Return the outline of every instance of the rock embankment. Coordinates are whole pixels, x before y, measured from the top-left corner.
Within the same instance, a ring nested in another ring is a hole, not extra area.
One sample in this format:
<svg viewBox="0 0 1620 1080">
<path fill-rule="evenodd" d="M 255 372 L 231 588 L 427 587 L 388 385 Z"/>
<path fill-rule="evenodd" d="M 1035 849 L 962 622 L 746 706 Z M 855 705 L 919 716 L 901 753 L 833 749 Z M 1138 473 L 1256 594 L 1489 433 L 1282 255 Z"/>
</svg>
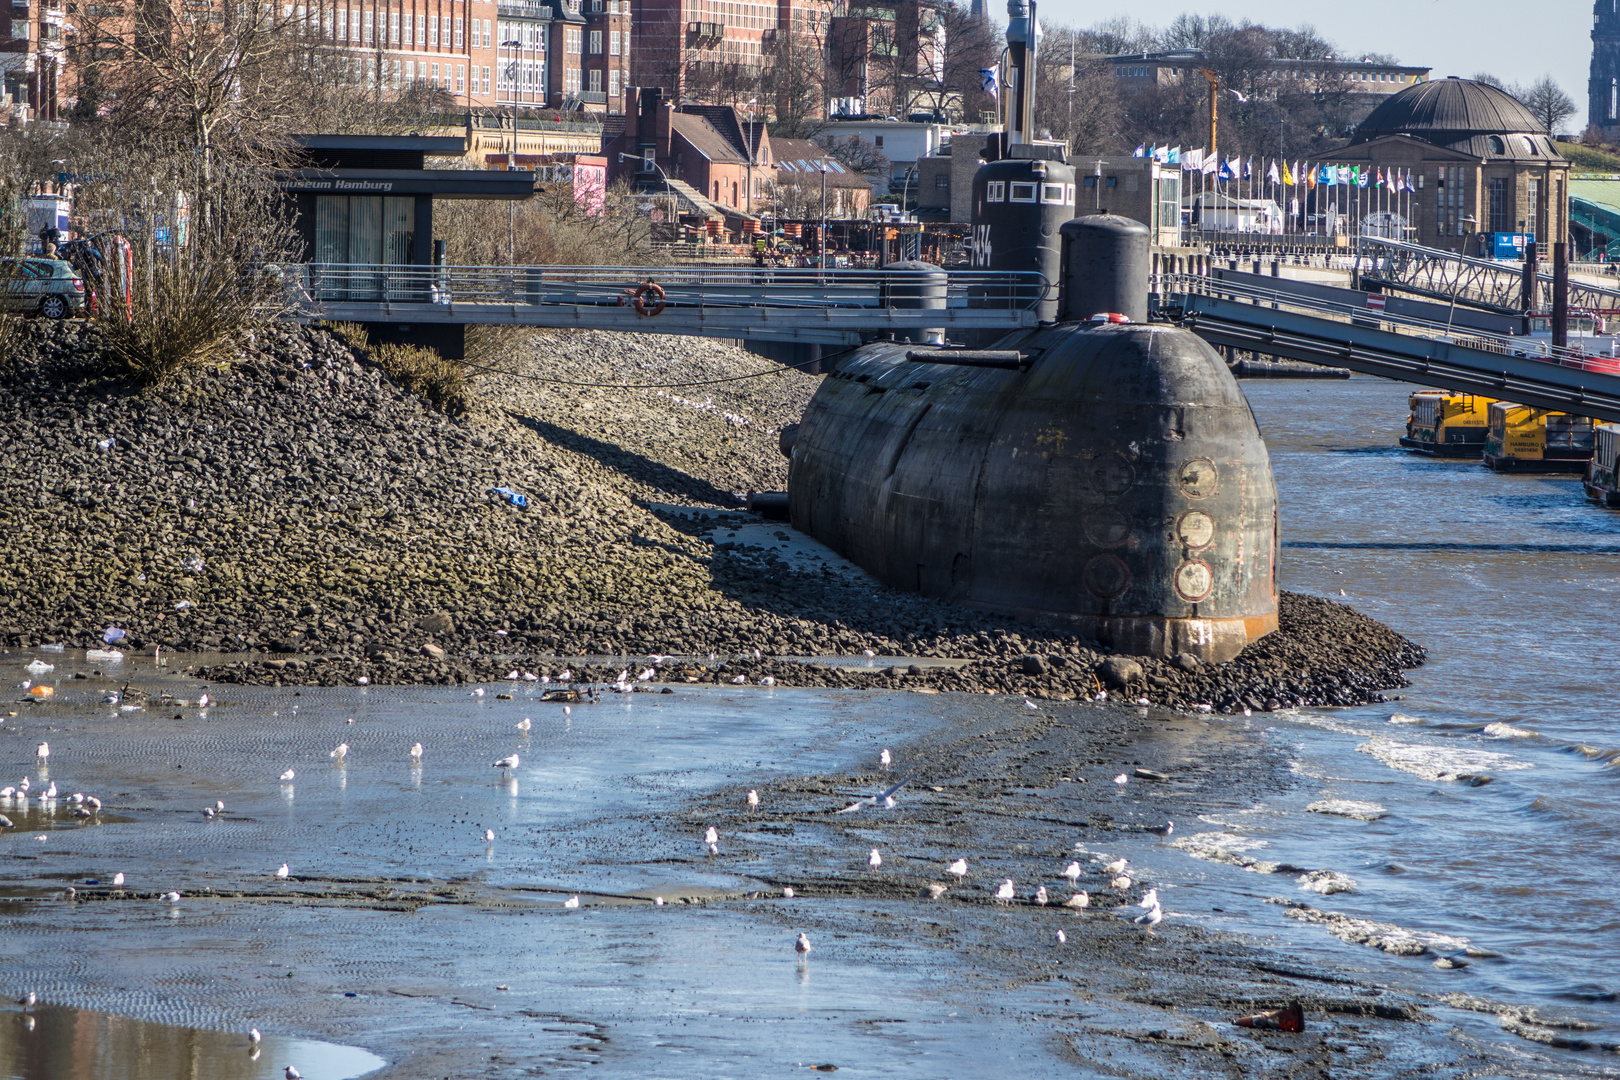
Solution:
<svg viewBox="0 0 1620 1080">
<path fill-rule="evenodd" d="M 1202 669 L 1152 661 L 1121 663 L 1061 634 L 875 586 L 868 580 L 795 568 L 769 549 L 730 543 L 715 509 L 736 509 L 744 493 L 786 485 L 776 433 L 799 416 L 818 379 L 712 341 L 587 333 L 533 334 L 514 372 L 479 378 L 473 413 L 454 420 L 432 410 L 335 337 L 319 330 L 262 331 L 229 368 L 197 372 L 159 391 L 139 392 L 105 374 L 92 326 L 33 324 L 21 353 L 0 365 L 0 535 L 0 644 L 98 646 L 108 625 L 128 632 L 127 647 L 261 654 L 207 670 L 218 681 L 445 683 L 499 678 L 515 667 L 556 677 L 568 656 L 694 656 L 663 674 L 676 681 L 914 687 L 1062 696 L 1126 695 L 1181 707 L 1268 708 L 1292 704 L 1356 704 L 1405 683 L 1400 671 L 1422 661 L 1421 650 L 1376 622 L 1326 600 L 1285 596 L 1281 629 L 1229 665 Z M 965 659 L 962 666 L 826 668 L 776 657 L 863 654 Z M 525 496 L 521 510 L 496 488 Z"/>
</svg>

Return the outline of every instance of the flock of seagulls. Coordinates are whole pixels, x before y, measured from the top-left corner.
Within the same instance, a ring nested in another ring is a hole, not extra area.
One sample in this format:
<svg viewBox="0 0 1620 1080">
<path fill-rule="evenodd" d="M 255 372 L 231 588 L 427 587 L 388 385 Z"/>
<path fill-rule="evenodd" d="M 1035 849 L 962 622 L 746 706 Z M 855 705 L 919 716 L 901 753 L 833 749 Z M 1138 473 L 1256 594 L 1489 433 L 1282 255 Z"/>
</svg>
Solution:
<svg viewBox="0 0 1620 1080">
<path fill-rule="evenodd" d="M 1090 908 L 1091 894 L 1078 886 L 1080 879 L 1086 871 L 1078 859 L 1070 859 L 1060 875 L 1069 882 L 1070 895 L 1058 904 L 1073 911 Z M 1133 917 L 1132 923 L 1145 927 L 1150 935 L 1165 916 L 1156 887 L 1147 891 L 1136 905 L 1143 913 Z M 1117 858 L 1104 863 L 1099 869 L 1113 891 L 1125 894 L 1135 885 L 1127 858 Z M 908 776 L 887 790 L 874 796 L 861 798 L 833 813 L 845 814 L 876 806 L 892 809 L 897 805 L 895 796 L 912 778 Z M 1018 890 L 1013 878 L 1003 877 L 992 894 L 997 904 L 1008 905 L 1017 900 Z M 968 861 L 959 857 L 945 865 L 944 872 L 962 882 L 969 873 Z M 1030 903 L 1046 908 L 1054 902 L 1046 884 L 1039 884 L 1030 896 Z M 944 884 L 936 882 L 924 886 L 921 894 L 935 900 L 943 898 L 950 889 Z M 795 951 L 802 963 L 812 949 L 809 938 L 801 931 L 795 942 Z M 705 832 L 704 843 L 710 855 L 718 854 L 718 831 L 711 825 Z M 1174 832 L 1174 822 L 1167 820 L 1163 826 L 1143 826 L 1143 831 L 1167 838 Z M 873 847 L 868 854 L 867 866 L 876 871 L 884 864 L 880 848 Z M 879 752 L 879 765 L 885 769 L 891 767 L 894 759 L 891 751 L 886 747 Z M 745 803 L 751 811 L 761 805 L 757 789 L 749 789 Z M 1122 772 L 1114 777 L 1113 783 L 1124 790 L 1131 778 Z M 1055 936 L 1059 945 L 1067 942 L 1066 931 L 1057 929 Z M 783 898 L 791 898 L 795 895 L 790 887 L 783 887 Z"/>
</svg>

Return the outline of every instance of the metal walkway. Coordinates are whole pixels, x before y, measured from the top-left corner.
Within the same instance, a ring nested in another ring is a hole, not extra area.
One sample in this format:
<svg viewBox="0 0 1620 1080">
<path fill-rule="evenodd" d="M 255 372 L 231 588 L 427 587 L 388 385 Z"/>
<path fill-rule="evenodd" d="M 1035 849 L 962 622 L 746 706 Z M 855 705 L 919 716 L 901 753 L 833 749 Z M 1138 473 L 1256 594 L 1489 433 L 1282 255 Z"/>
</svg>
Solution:
<svg viewBox="0 0 1620 1080">
<path fill-rule="evenodd" d="M 1586 354 L 1575 348 L 1556 349 L 1540 339 L 1495 334 L 1390 314 L 1381 309 L 1201 277 L 1171 276 L 1160 281 L 1160 309 L 1213 344 L 1330 366 L 1421 385 L 1476 393 L 1532 406 L 1620 423 L 1620 359 Z"/>
<path fill-rule="evenodd" d="M 1361 272 L 1362 283 L 1374 283 L 1442 300 L 1454 298 L 1472 301 L 1502 312 L 1522 312 L 1522 273 L 1517 265 L 1467 257 L 1403 241 L 1366 237 L 1361 239 L 1363 261 L 1372 264 Z M 1570 307 L 1601 312 L 1620 311 L 1620 282 L 1612 288 L 1591 285 L 1571 276 L 1568 285 Z M 1551 272 L 1538 272 L 1539 307 L 1550 304 L 1553 279 Z"/>
<path fill-rule="evenodd" d="M 891 333 L 940 327 L 953 337 L 964 331 L 1008 331 L 1038 325 L 1035 306 L 1055 287 L 1037 272 L 953 271 L 930 274 L 909 271 L 813 269 L 636 267 L 455 267 L 308 264 L 302 268 L 303 318 L 331 321 L 510 325 L 640 332 L 850 346 Z M 638 315 L 628 294 L 650 279 L 665 291 L 665 308 L 655 316 Z M 945 307 L 922 308 L 923 296 Z"/>
</svg>

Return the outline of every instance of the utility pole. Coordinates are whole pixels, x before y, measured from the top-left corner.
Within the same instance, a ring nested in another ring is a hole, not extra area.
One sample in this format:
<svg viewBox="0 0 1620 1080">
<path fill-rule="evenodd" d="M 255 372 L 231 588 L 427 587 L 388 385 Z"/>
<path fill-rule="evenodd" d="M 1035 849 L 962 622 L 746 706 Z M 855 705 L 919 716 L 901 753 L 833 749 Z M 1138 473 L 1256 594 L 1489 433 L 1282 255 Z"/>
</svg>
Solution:
<svg viewBox="0 0 1620 1080">
<path fill-rule="evenodd" d="M 1200 70 L 1208 84 L 1208 96 L 1210 117 L 1209 126 L 1209 144 L 1211 156 L 1216 156 L 1219 163 L 1217 148 L 1219 77 L 1214 70 L 1205 68 Z"/>
</svg>

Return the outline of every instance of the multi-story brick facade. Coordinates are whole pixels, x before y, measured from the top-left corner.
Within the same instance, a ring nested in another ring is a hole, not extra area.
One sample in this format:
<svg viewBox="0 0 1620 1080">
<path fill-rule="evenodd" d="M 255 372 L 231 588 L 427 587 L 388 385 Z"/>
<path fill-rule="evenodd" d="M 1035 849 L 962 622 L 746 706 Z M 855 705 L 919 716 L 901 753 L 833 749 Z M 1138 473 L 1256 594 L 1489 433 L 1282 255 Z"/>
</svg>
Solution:
<svg viewBox="0 0 1620 1080">
<path fill-rule="evenodd" d="M 64 60 L 67 31 L 66 0 L 13 0 L 0 9 L 0 68 L 3 72 L 5 93 L 9 96 L 16 115 L 24 118 L 54 120 L 62 113 L 66 74 Z"/>
</svg>

